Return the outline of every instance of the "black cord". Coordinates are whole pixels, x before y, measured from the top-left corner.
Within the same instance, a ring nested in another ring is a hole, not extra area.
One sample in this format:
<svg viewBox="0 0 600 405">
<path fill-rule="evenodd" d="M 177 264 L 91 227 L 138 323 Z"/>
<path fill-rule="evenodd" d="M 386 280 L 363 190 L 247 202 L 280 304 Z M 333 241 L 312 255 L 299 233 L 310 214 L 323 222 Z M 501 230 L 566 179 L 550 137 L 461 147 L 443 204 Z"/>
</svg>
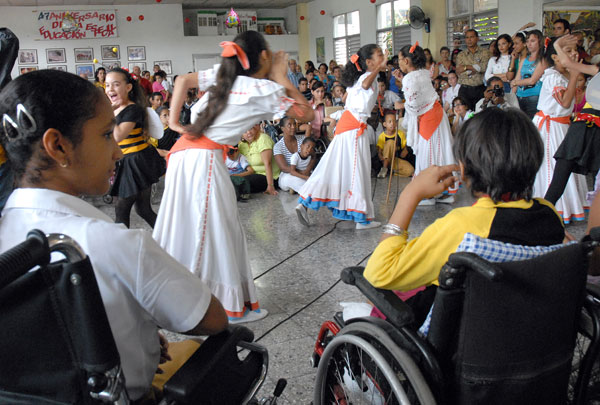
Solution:
<svg viewBox="0 0 600 405">
<path fill-rule="evenodd" d="M 339 279 L 329 287 L 315 298 L 311 301 L 295 312 L 279 322 L 275 325 L 262 334 L 261 336 L 254 340 L 254 342 L 258 342 L 268 334 L 278 327 L 292 318 L 307 308 L 326 294 L 331 291 L 334 287 L 340 283 L 341 279 Z M 371 252 L 355 265 L 357 266 L 361 265 L 372 253 Z"/>
<path fill-rule="evenodd" d="M 298 251 L 287 257 L 252 279 L 255 281 L 269 272 L 282 264 L 288 260 L 302 252 L 311 246 L 324 237 L 330 234 L 335 230 L 337 226 L 343 220 L 338 220 L 330 230 L 317 238 L 313 241 Z"/>
</svg>

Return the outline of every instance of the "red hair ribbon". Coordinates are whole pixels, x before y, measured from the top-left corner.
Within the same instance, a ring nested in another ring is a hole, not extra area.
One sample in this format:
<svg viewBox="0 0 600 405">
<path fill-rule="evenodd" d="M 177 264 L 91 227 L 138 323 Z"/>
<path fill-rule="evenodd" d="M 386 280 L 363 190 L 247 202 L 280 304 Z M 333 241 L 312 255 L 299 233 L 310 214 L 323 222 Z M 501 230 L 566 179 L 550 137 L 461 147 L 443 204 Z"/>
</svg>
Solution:
<svg viewBox="0 0 600 405">
<path fill-rule="evenodd" d="M 230 41 L 224 41 L 219 44 L 223 49 L 221 56 L 224 57 L 231 57 L 236 56 L 241 65 L 244 70 L 248 70 L 250 68 L 249 59 L 244 51 L 239 45 L 234 42 Z"/>
<path fill-rule="evenodd" d="M 358 64 L 359 56 L 360 55 L 354 54 L 353 54 L 350 59 L 350 60 L 356 67 L 359 72 L 362 72 L 362 70 L 359 63 Z"/>
<path fill-rule="evenodd" d="M 419 46 L 418 40 L 417 42 L 416 40 L 415 44 L 410 47 L 409 52 L 410 53 L 412 54 L 415 50 L 417 46 Z"/>
<path fill-rule="evenodd" d="M 545 48 L 548 48 L 549 43 L 551 42 L 551 38 L 550 37 L 546 37 L 544 43 Z"/>
</svg>

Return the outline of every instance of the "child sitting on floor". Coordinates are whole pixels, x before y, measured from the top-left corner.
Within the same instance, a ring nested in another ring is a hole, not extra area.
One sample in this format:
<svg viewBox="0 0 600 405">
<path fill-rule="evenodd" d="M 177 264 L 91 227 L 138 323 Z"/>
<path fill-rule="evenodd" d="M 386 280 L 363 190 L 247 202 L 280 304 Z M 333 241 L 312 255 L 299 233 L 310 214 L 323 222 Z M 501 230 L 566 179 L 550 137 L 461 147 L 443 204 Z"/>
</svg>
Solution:
<svg viewBox="0 0 600 405">
<path fill-rule="evenodd" d="M 440 271 L 451 253 L 455 252 L 467 231 L 480 237 L 519 245 L 534 246 L 560 244 L 565 236 L 563 223 L 552 204 L 542 199 L 532 197 L 533 184 L 544 154 L 542 144 L 538 130 L 524 113 L 515 109 L 502 110 L 493 106 L 476 115 L 465 123 L 454 141 L 453 151 L 459 165 L 432 166 L 422 171 L 403 190 L 388 224 L 383 227 L 383 236 L 368 263 L 363 276 L 375 287 L 405 292 L 419 288 L 427 287 L 406 301 L 415 311 L 415 325 L 421 325 L 430 309 L 434 297 Z M 420 236 L 408 241 L 408 227 L 419 201 L 440 194 L 459 179 L 452 174 L 459 170 L 463 180 L 477 200 L 472 206 L 457 208 L 427 227 Z"/>
<path fill-rule="evenodd" d="M 414 172 L 415 157 L 410 148 L 406 146 L 406 134 L 401 130 L 397 129 L 397 123 L 395 111 L 386 111 L 383 124 L 385 131 L 380 134 L 377 141 L 377 150 L 379 159 L 383 165 L 377 176 L 379 178 L 386 178 L 390 165 L 393 159 L 394 165 L 393 172 L 402 177 L 410 177 Z M 396 149 L 394 152 L 394 143 L 396 143 Z M 397 135 L 398 140 L 394 140 Z M 396 157 L 394 160 L 394 153 Z"/>
<path fill-rule="evenodd" d="M 159 92 L 153 92 L 151 95 L 150 100 L 150 104 L 152 108 L 156 111 L 157 109 L 163 105 L 164 101 L 163 95 Z"/>
<path fill-rule="evenodd" d="M 254 169 L 249 164 L 245 157 L 239 153 L 238 148 L 232 147 L 227 151 L 226 165 L 228 169 L 232 183 L 233 183 L 238 201 L 246 201 L 249 199 L 251 190 L 250 184 L 244 177 L 254 173 Z"/>
<path fill-rule="evenodd" d="M 314 149 L 316 145 L 315 139 L 311 137 L 305 137 L 303 140 L 299 151 L 293 154 L 290 161 L 290 174 L 297 177 L 307 180 L 309 178 L 310 174 L 316 163 L 316 159 L 313 159 Z M 299 190 L 293 190 L 297 192 Z"/>
</svg>

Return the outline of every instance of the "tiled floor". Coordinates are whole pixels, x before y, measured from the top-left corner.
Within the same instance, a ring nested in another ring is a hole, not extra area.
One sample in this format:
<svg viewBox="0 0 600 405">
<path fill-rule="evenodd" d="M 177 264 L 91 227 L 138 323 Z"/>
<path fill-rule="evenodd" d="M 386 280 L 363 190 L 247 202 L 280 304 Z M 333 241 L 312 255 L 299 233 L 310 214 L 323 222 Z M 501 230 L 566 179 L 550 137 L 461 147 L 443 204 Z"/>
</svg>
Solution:
<svg viewBox="0 0 600 405">
<path fill-rule="evenodd" d="M 367 257 L 376 245 L 381 234 L 379 229 L 357 231 L 351 223 L 336 221 L 325 208 L 318 213 L 310 212 L 311 228 L 306 228 L 298 223 L 294 209 L 297 203 L 297 195 L 280 192 L 278 196 L 256 194 L 246 203 L 238 203 L 248 242 L 250 258 L 262 307 L 269 311 L 269 316 L 258 322 L 246 324 L 268 349 L 270 358 L 268 379 L 261 393 L 270 395 L 278 378 L 287 378 L 288 385 L 278 403 L 287 404 L 307 404 L 311 402 L 316 369 L 311 368 L 309 361 L 320 325 L 324 321 L 331 318 L 335 311 L 341 310 L 340 302 L 356 302 L 365 301 L 355 288 L 339 283 L 311 305 L 302 309 L 328 289 L 339 279 L 340 272 L 344 267 L 364 264 Z M 425 227 L 455 207 L 472 204 L 473 200 L 467 190 L 460 189 L 455 205 L 440 204 L 430 207 L 418 207 L 410 227 L 411 235 L 419 235 Z M 399 191 L 408 181 L 395 177 L 391 188 L 390 202 L 386 204 L 386 191 L 389 180 L 373 180 L 374 200 L 377 220 L 384 222 L 390 216 Z M 568 226 L 569 232 L 580 238 L 585 230 L 585 222 Z M 150 229 L 136 214 L 132 212 L 132 227 Z M 93 203 L 114 217 L 114 209 L 95 198 Z M 266 331 L 285 319 L 285 322 L 263 337 Z M 178 339 L 177 335 L 170 334 L 169 339 Z"/>
</svg>

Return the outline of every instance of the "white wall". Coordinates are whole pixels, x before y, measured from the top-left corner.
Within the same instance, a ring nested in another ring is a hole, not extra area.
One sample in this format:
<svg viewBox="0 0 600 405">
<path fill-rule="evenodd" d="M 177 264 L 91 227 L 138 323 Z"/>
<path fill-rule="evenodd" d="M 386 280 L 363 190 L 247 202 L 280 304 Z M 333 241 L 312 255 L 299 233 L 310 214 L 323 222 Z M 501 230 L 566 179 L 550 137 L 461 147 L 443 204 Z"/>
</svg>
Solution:
<svg viewBox="0 0 600 405">
<path fill-rule="evenodd" d="M 0 8 L 0 26 L 10 28 L 19 38 L 21 49 L 38 49 L 38 67 L 42 69 L 47 68 L 45 48 L 66 48 L 67 68 L 69 72 L 75 72 L 74 48 L 93 48 L 95 57 L 101 62 L 100 45 L 119 45 L 121 54 L 120 64 L 127 67 L 127 46 L 146 46 L 146 65 L 150 71 L 155 60 L 172 60 L 173 74 L 181 74 L 193 70 L 193 54 L 220 54 L 219 43 L 224 40 L 232 40 L 232 36 L 200 37 L 184 37 L 183 32 L 184 19 L 181 4 L 153 4 L 155 5 L 111 6 L 92 6 L 26 7 L 4 6 Z M 107 39 L 57 40 L 47 41 L 38 40 L 36 15 L 33 11 L 50 10 L 117 10 L 117 20 L 118 38 Z M 298 54 L 298 43 L 297 35 L 265 36 L 272 49 L 281 49 L 294 54 Z M 13 78 L 18 75 L 18 63 L 12 71 Z M 126 20 L 127 16 L 132 16 L 132 23 Z M 138 20 L 139 15 L 145 16 L 143 21 Z M 190 23 L 195 23 L 195 17 Z"/>
<path fill-rule="evenodd" d="M 499 0 L 498 3 L 499 34 L 506 33 L 512 36 L 517 30 L 528 22 L 532 22 L 536 23 L 536 28 L 542 29 L 542 18 L 543 0 L 530 0 L 526 1 L 520 0 Z"/>
</svg>

